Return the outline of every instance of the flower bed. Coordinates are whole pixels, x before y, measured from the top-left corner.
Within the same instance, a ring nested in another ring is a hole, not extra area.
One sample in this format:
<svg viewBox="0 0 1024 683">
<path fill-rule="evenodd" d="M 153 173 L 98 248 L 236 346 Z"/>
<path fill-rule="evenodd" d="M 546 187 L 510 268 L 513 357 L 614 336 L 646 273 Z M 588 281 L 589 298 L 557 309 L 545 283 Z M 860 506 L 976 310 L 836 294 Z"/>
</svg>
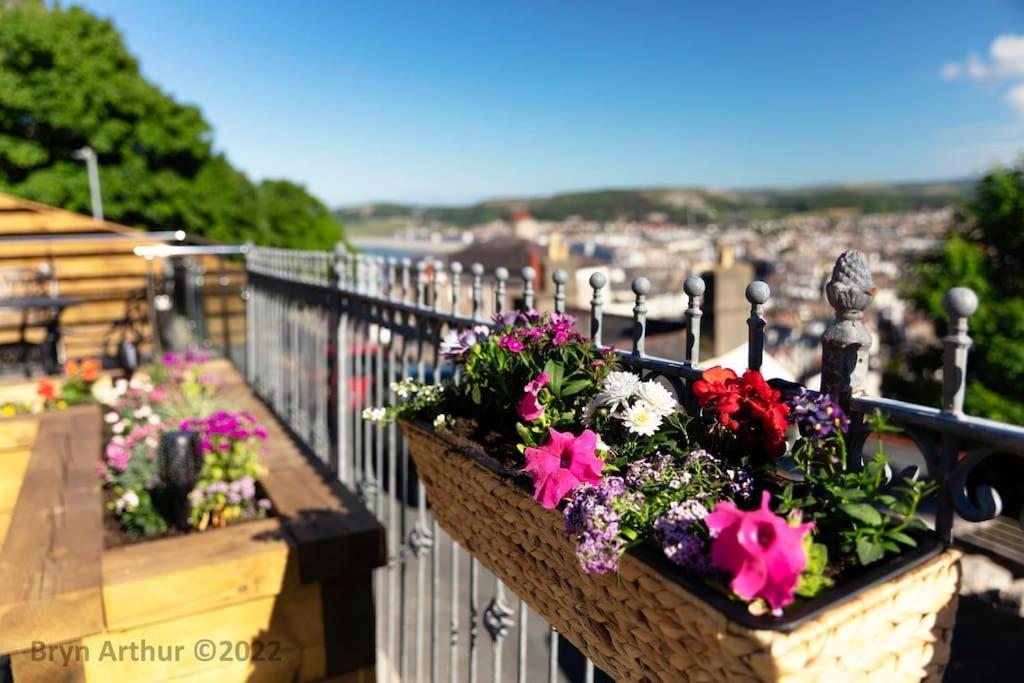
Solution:
<svg viewBox="0 0 1024 683">
<path fill-rule="evenodd" d="M 889 478 L 882 452 L 858 472 L 846 469 L 845 415 L 832 400 L 806 391 L 786 398 L 753 370 L 740 375 L 712 367 L 691 387 L 704 415 L 688 416 L 660 383 L 619 369 L 615 355 L 590 345 L 566 316 L 527 314 L 497 319 L 493 335 L 485 327 L 447 339 L 443 350 L 460 367 L 461 382 L 426 388 L 407 381 L 396 387 L 401 405 L 366 412 L 369 419 L 400 418 L 438 522 L 597 663 L 619 678 L 666 677 L 684 667 L 697 667 L 712 675 L 762 677 L 823 675 L 830 669 L 867 673 L 878 668 L 878 652 L 895 652 L 871 643 L 888 635 L 907 654 L 904 669 L 920 677 L 942 671 L 958 577 L 954 554 L 942 550 L 914 513 L 932 487 L 909 476 Z M 870 622 L 876 632 L 862 643 L 843 631 Z M 736 635 L 736 662 L 721 639 Z M 472 416 L 488 414 L 487 424 L 473 421 Z M 584 620 L 564 616 L 575 609 Z"/>
<path fill-rule="evenodd" d="M 271 507 L 270 500 L 257 494 L 257 480 L 264 471 L 259 463 L 259 452 L 268 432 L 248 412 L 224 412 L 216 398 L 216 378 L 203 372 L 203 364 L 209 359 L 205 354 L 189 352 L 181 355 L 167 354 L 146 374 L 135 375 L 131 380 L 118 380 L 103 398 L 110 404 L 104 418 L 109 436 L 99 470 L 108 494 L 108 509 L 126 538 L 115 536 L 109 540 L 116 544 L 142 537 L 154 537 L 169 533 L 168 503 L 160 472 L 158 453 L 161 436 L 169 431 L 186 430 L 196 432 L 200 438 L 202 462 L 195 488 L 188 495 L 191 511 L 190 530 L 202 531 L 265 516 Z"/>
</svg>

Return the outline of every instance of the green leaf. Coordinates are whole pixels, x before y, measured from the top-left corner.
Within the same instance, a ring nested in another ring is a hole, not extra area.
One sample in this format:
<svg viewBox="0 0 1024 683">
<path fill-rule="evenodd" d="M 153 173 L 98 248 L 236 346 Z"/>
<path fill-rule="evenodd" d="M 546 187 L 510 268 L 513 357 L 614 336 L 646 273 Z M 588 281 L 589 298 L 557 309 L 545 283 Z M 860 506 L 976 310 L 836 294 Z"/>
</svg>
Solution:
<svg viewBox="0 0 1024 683">
<path fill-rule="evenodd" d="M 882 522 L 882 516 L 878 511 L 869 505 L 862 503 L 845 503 L 839 507 L 849 516 L 873 526 L 879 526 Z"/>
<path fill-rule="evenodd" d="M 868 565 L 882 558 L 884 554 L 884 548 L 879 544 L 865 537 L 862 537 L 857 540 L 856 547 L 856 551 L 860 565 Z"/>
<path fill-rule="evenodd" d="M 532 447 L 536 445 L 532 434 L 527 426 L 522 423 L 516 422 L 516 430 L 520 438 L 526 446 Z"/>
<path fill-rule="evenodd" d="M 555 396 L 562 397 L 562 386 L 564 374 L 564 366 L 558 363 L 553 360 L 549 360 L 545 365 L 543 370 L 549 377 L 549 382 L 547 387 Z"/>
<path fill-rule="evenodd" d="M 885 533 L 887 537 L 893 540 L 908 546 L 916 547 L 917 543 L 912 537 L 900 531 L 892 530 Z"/>
<path fill-rule="evenodd" d="M 591 386 L 591 381 L 587 379 L 581 379 L 579 380 L 574 380 L 565 384 L 562 388 L 561 395 L 563 397 L 568 397 L 576 394 Z"/>
<path fill-rule="evenodd" d="M 482 403 L 481 389 L 479 384 L 475 384 L 472 388 L 471 397 L 474 403 L 478 405 Z"/>
</svg>

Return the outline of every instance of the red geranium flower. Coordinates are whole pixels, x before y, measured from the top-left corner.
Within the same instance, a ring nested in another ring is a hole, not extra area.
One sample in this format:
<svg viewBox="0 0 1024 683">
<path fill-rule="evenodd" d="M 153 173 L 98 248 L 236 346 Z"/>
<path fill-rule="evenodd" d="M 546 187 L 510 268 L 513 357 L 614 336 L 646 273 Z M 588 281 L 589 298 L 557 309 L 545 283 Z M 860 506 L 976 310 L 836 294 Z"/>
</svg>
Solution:
<svg viewBox="0 0 1024 683">
<path fill-rule="evenodd" d="M 766 382 L 759 371 L 748 369 L 740 379 L 733 370 L 716 366 L 704 371 L 702 378 L 693 383 L 693 391 L 701 407 L 712 407 L 716 412 L 718 421 L 726 428 L 739 433 L 745 439 L 759 444 L 764 448 L 773 452 L 778 451 L 784 440 L 784 433 L 788 425 L 789 407 L 782 400 L 781 393 Z"/>
</svg>

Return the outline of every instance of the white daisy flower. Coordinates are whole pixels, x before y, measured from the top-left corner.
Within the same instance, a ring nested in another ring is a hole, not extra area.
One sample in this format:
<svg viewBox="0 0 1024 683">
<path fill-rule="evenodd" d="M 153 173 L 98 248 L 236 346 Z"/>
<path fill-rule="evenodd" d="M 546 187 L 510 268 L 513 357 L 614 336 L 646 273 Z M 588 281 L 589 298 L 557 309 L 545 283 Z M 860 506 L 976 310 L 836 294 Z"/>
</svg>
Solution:
<svg viewBox="0 0 1024 683">
<path fill-rule="evenodd" d="M 434 429 L 439 429 L 445 427 L 447 423 L 447 418 L 445 414 L 440 414 L 435 417 L 433 423 Z"/>
<path fill-rule="evenodd" d="M 599 405 L 609 406 L 613 413 L 619 408 L 625 406 L 635 395 L 640 388 L 640 379 L 631 372 L 617 371 L 608 374 L 602 383 L 602 388 L 595 400 Z"/>
<path fill-rule="evenodd" d="M 108 424 L 114 424 L 120 420 L 120 416 L 115 411 L 110 411 L 104 415 L 104 421 Z"/>
<path fill-rule="evenodd" d="M 637 397 L 645 403 L 654 411 L 663 417 L 672 413 L 676 410 L 678 406 L 676 401 L 672 394 L 661 384 L 653 380 L 649 380 L 642 383 L 637 392 Z"/>
<path fill-rule="evenodd" d="M 365 408 L 362 412 L 363 419 L 372 422 L 379 422 L 384 420 L 386 416 L 386 409 L 382 407 L 378 407 L 374 408 Z"/>
<path fill-rule="evenodd" d="M 620 418 L 625 424 L 627 428 L 631 433 L 643 436 L 651 436 L 661 427 L 662 416 L 643 401 L 637 401 L 628 407 Z"/>
<path fill-rule="evenodd" d="M 133 416 L 138 419 L 145 419 L 154 413 L 150 405 L 146 404 L 137 409 L 133 412 Z"/>
</svg>

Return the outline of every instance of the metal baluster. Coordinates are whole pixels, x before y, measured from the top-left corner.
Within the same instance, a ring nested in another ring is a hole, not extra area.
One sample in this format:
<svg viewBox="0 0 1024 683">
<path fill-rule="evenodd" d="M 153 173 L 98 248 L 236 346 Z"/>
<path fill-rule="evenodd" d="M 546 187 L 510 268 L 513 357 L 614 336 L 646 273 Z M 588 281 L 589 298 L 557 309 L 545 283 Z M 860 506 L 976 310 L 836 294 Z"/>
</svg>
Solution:
<svg viewBox="0 0 1024 683">
<path fill-rule="evenodd" d="M 565 314 L 566 296 L 565 287 L 568 280 L 568 273 L 563 269 L 556 269 L 552 276 L 555 288 L 554 295 L 554 312 L 560 314 Z"/>
<path fill-rule="evenodd" d="M 979 302 L 976 294 L 971 289 L 964 287 L 955 287 L 946 292 L 941 303 L 948 316 L 948 329 L 944 339 L 942 409 L 944 413 L 958 418 L 962 416 L 965 396 L 968 353 L 973 341 L 969 335 L 969 319 L 977 310 Z M 960 449 L 960 439 L 953 434 L 944 431 L 941 438 L 940 453 L 937 471 L 930 473 L 944 485 L 938 496 L 935 522 L 936 532 L 945 543 L 950 545 L 953 541 L 954 500 L 956 482 L 949 481 L 949 474 L 958 461 Z M 983 494 L 995 508 L 1001 508 L 1001 502 L 990 486 L 983 486 L 987 491 Z"/>
<path fill-rule="evenodd" d="M 505 313 L 506 307 L 506 284 L 509 277 L 509 271 L 503 267 L 499 267 L 495 269 L 496 286 L 495 284 L 495 299 L 496 311 L 499 315 Z"/>
<path fill-rule="evenodd" d="M 591 333 L 591 337 L 595 346 L 599 347 L 603 346 L 603 289 L 607 282 L 606 276 L 600 272 L 594 272 L 589 279 L 589 283 L 592 289 L 591 310 L 591 321 L 590 325 Z"/>
<path fill-rule="evenodd" d="M 646 297 L 650 290 L 650 281 L 644 277 L 636 277 L 632 283 L 632 289 L 635 295 L 635 304 L 633 308 L 634 325 L 633 334 L 633 355 L 640 356 L 645 356 L 646 326 L 647 308 Z"/>
<path fill-rule="evenodd" d="M 747 286 L 745 292 L 746 299 L 751 305 L 751 311 L 750 316 L 747 320 L 748 330 L 748 369 L 760 371 L 762 365 L 765 342 L 765 331 L 766 321 L 764 315 L 764 306 L 770 296 L 770 289 L 766 282 L 760 281 L 754 281 Z"/>
<path fill-rule="evenodd" d="M 399 584 L 400 595 L 399 620 L 397 631 L 399 662 L 399 678 L 404 681 L 407 670 L 407 651 L 405 633 L 407 594 L 405 579 L 410 548 L 407 537 L 412 533 L 408 523 L 407 509 L 404 501 L 409 488 L 409 455 L 407 441 L 403 438 L 401 442 L 401 489 L 402 503 L 400 507 L 400 526 L 398 533 L 403 540 L 403 546 L 400 551 L 399 564 L 400 575 Z M 414 293 L 411 282 L 412 260 L 406 257 L 401 259 L 402 277 L 402 302 L 408 306 L 414 302 Z M 402 380 L 410 377 L 410 358 L 407 346 L 408 342 L 407 332 L 403 331 L 402 350 Z M 409 329 L 412 318 L 409 313 L 401 313 L 401 324 L 404 331 Z"/>
<path fill-rule="evenodd" d="M 472 306 L 471 317 L 475 320 L 480 320 L 482 315 L 483 298 L 482 287 L 482 283 L 484 268 L 480 263 L 476 262 L 471 264 L 472 282 L 472 293 L 471 291 Z"/>
<path fill-rule="evenodd" d="M 557 683 L 558 677 L 558 659 L 559 639 L 557 630 L 553 627 L 549 627 L 549 651 L 548 674 L 548 679 L 549 683 Z"/>
<path fill-rule="evenodd" d="M 518 603 L 517 664 L 517 683 L 526 683 L 527 661 L 527 621 L 528 609 L 525 602 L 520 598 Z"/>
<path fill-rule="evenodd" d="M 514 624 L 513 613 L 506 601 L 505 588 L 502 582 L 496 579 L 495 593 L 484 612 L 484 624 L 492 641 L 492 680 L 496 683 L 500 683 L 503 643 L 508 631 Z"/>
<path fill-rule="evenodd" d="M 414 680 L 418 683 L 425 668 L 424 616 L 425 617 L 427 556 L 430 552 L 433 542 L 427 518 L 425 487 L 418 481 L 418 519 L 410 535 L 410 547 L 417 558 L 417 595 L 415 616 L 416 654 L 416 666 L 414 672 Z M 420 313 L 417 322 L 417 369 L 419 382 L 423 383 L 425 378 L 424 339 L 425 331 L 423 327 L 424 314 L 428 309 L 426 305 L 427 281 L 427 264 L 423 260 L 416 264 L 417 274 L 417 309 Z"/>
<path fill-rule="evenodd" d="M 584 678 L 584 683 L 593 683 L 594 679 L 594 666 L 593 662 L 587 659 L 585 663 Z"/>
<path fill-rule="evenodd" d="M 349 345 L 348 332 L 350 303 L 347 294 L 349 278 L 349 257 L 344 244 L 340 243 L 335 246 L 335 267 L 338 284 L 342 297 L 337 326 L 337 346 L 335 352 L 335 360 L 337 371 L 336 404 L 335 408 L 338 433 L 336 450 L 338 474 L 340 480 L 350 486 L 352 485 L 351 472 L 348 466 L 349 440 L 350 436 L 349 421 L 349 370 L 347 352 Z"/>
<path fill-rule="evenodd" d="M 449 590 L 449 609 L 450 613 L 449 632 L 449 683 L 458 683 L 458 652 L 459 620 L 458 616 L 459 608 L 459 547 L 455 541 L 451 539 Z"/>
<path fill-rule="evenodd" d="M 534 281 L 536 277 L 536 270 L 530 266 L 525 266 L 521 272 L 524 287 L 523 292 L 523 311 L 533 311 L 535 302 Z"/>
<path fill-rule="evenodd" d="M 686 338 L 685 362 L 694 366 L 699 364 L 700 348 L 700 323 L 702 315 L 701 305 L 706 287 L 704 280 L 697 276 L 688 276 L 684 282 L 684 292 L 688 298 L 688 304 L 686 312 L 687 333 Z"/>
<path fill-rule="evenodd" d="M 440 552 L 432 551 L 431 556 L 431 599 L 430 622 L 431 678 L 432 683 L 439 681 L 440 675 L 439 601 L 440 597 Z M 441 358 L 439 349 L 440 345 L 442 324 L 439 316 L 433 319 L 433 362 L 432 373 L 434 386 L 441 385 Z M 442 298 L 442 280 L 444 272 L 444 263 L 437 259 L 434 264 L 433 291 L 433 311 L 440 314 Z M 440 536 L 436 519 L 430 514 L 430 535 L 436 544 Z M 421 495 L 426 496 L 425 489 L 421 487 Z"/>
<path fill-rule="evenodd" d="M 469 683 L 477 683 L 478 651 L 478 635 L 479 605 L 478 600 L 479 566 L 477 559 L 471 553 L 470 562 L 469 631 Z"/>
</svg>

